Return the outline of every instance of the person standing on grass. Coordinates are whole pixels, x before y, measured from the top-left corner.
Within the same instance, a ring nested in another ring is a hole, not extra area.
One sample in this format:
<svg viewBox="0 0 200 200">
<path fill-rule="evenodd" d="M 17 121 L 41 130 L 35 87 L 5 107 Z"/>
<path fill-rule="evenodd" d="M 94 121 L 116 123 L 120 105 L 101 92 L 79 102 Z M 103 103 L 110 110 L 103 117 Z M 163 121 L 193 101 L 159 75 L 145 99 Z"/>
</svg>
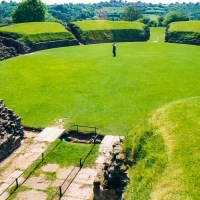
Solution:
<svg viewBox="0 0 200 200">
<path fill-rule="evenodd" d="M 113 57 L 116 57 L 116 43 L 114 43 L 113 46 Z"/>
</svg>

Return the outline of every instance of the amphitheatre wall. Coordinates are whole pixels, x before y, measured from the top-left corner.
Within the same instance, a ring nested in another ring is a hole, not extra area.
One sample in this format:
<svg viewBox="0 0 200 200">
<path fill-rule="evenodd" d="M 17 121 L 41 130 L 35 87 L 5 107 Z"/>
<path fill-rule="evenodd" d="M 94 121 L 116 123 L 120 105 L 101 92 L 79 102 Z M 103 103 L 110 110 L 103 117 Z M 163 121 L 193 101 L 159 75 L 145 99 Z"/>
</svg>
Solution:
<svg viewBox="0 0 200 200">
<path fill-rule="evenodd" d="M 120 42 L 128 42 L 143 41 L 147 41 L 150 37 L 150 29 L 147 27 L 145 27 L 142 31 L 133 29 L 124 29 L 104 30 L 96 30 L 84 31 L 82 30 L 77 26 L 73 23 L 69 23 L 68 25 L 71 30 L 71 31 L 79 41 L 83 44 L 94 44 L 101 43 Z"/>
<path fill-rule="evenodd" d="M 179 31 L 171 32 L 169 31 L 170 27 L 169 25 L 166 29 L 165 38 L 165 42 L 175 43 L 186 44 L 196 45 L 200 45 L 200 33 L 198 32 L 183 32 Z"/>
<path fill-rule="evenodd" d="M 18 115 L 14 113 L 14 111 L 6 107 L 6 106 L 3 101 L 4 100 L 0 100 L 0 162 L 8 156 L 21 145 L 21 140 L 23 139 L 24 133 L 23 128 L 21 125 L 21 119 Z"/>
<path fill-rule="evenodd" d="M 19 41 L 16 37 L 10 34 L 6 33 L 0 33 L 0 61 L 17 56 L 21 54 L 31 53 L 32 52 L 46 49 L 62 47 L 69 46 L 79 45 L 79 43 L 76 39 L 68 40 L 51 41 L 38 43 L 24 42 Z"/>
</svg>

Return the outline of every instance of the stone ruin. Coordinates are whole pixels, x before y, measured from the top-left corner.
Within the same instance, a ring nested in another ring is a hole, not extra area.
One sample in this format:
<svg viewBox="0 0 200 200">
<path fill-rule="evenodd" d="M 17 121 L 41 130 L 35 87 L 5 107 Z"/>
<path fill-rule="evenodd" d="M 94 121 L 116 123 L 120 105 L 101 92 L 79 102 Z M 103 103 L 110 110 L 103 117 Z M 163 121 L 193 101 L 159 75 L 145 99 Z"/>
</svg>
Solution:
<svg viewBox="0 0 200 200">
<path fill-rule="evenodd" d="M 0 162 L 8 156 L 21 145 L 21 140 L 23 139 L 24 133 L 23 128 L 21 125 L 21 118 L 16 114 L 15 114 L 13 110 L 7 108 L 4 103 L 3 100 L 0 100 Z"/>
<path fill-rule="evenodd" d="M 93 188 L 94 194 L 94 200 L 119 200 L 123 199 L 123 193 L 129 180 L 127 171 L 128 169 L 128 162 L 124 153 L 120 153 L 122 152 L 122 141 L 120 141 L 113 144 L 113 149 L 109 153 L 110 155 L 108 159 L 104 162 L 103 167 L 98 173 L 94 181 L 94 190 Z"/>
</svg>

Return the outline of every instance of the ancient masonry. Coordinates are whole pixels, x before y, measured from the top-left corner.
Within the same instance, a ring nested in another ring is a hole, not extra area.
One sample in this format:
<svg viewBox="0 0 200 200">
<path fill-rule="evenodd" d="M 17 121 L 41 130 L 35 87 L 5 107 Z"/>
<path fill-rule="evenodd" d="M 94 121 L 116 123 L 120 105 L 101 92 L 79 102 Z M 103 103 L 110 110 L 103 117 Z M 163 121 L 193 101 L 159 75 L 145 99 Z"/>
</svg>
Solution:
<svg viewBox="0 0 200 200">
<path fill-rule="evenodd" d="M 3 100 L 0 100 L 0 162 L 8 156 L 21 145 L 21 141 L 24 135 L 23 127 L 21 125 L 21 118 L 16 114 L 15 114 L 13 110 L 7 108 L 4 103 Z"/>
<path fill-rule="evenodd" d="M 114 142 L 112 150 L 109 153 L 109 155 L 103 164 L 102 169 L 101 167 L 94 181 L 94 190 L 93 188 L 94 194 L 94 200 L 116 200 L 123 199 L 123 193 L 127 184 L 129 180 L 127 170 L 128 170 L 128 166 L 126 157 L 124 153 L 122 153 L 122 140 Z"/>
</svg>

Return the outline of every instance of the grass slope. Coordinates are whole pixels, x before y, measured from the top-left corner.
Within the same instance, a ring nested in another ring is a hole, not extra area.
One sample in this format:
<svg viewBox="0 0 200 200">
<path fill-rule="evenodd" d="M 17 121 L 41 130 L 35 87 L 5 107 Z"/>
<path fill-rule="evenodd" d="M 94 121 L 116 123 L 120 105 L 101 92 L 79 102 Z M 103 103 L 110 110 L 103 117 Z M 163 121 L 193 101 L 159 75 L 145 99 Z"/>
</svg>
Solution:
<svg viewBox="0 0 200 200">
<path fill-rule="evenodd" d="M 150 41 L 145 43 L 117 43 L 117 58 L 112 57 L 112 44 L 104 44 L 54 49 L 37 52 L 36 53 L 22 56 L 0 62 L 0 98 L 4 100 L 7 106 L 15 111 L 22 119 L 22 124 L 37 127 L 45 127 L 54 123 L 54 120 L 66 117 L 67 125 L 74 124 L 96 126 L 100 128 L 102 133 L 107 134 L 125 134 L 129 132 L 137 122 L 146 118 L 149 112 L 158 108 L 167 103 L 178 99 L 199 96 L 200 86 L 199 60 L 200 52 L 198 46 L 170 44 L 171 43 L 163 43 L 164 29 L 158 29 L 154 28 L 152 34 Z"/>
<path fill-rule="evenodd" d="M 113 41 L 145 41 L 149 39 L 149 29 L 143 24 L 139 22 L 116 21 L 103 20 L 85 20 L 87 21 L 82 21 L 74 22 L 70 24 L 69 25 L 72 31 L 81 42 L 85 44 L 92 43 L 112 42 Z"/>
<path fill-rule="evenodd" d="M 27 42 L 40 42 L 57 40 L 74 39 L 75 37 L 60 24 L 59 23 L 51 22 L 31 22 L 27 23 L 24 23 L 18 24 L 2 27 L 0 28 L 0 32 L 13 34 L 14 35 L 19 38 L 19 40 Z"/>
<path fill-rule="evenodd" d="M 200 141 L 200 132 L 199 134 L 200 126 L 199 122 L 200 120 L 200 97 L 192 98 L 175 101 L 157 110 L 150 115 L 145 123 L 136 127 L 129 136 L 125 144 L 125 150 L 128 154 L 130 159 L 132 159 L 135 163 L 130 170 L 130 174 L 131 180 L 126 193 L 126 199 L 136 200 L 145 199 L 188 199 L 186 200 L 198 199 L 200 194 L 200 178 L 199 155 L 200 149 L 199 145 Z"/>
<path fill-rule="evenodd" d="M 85 21 L 81 21 L 73 22 L 73 24 L 74 24 L 80 28 L 80 29 L 84 31 L 97 30 L 107 30 L 124 29 L 136 29 L 143 30 L 144 24 L 143 24 L 139 22 L 135 22 L 119 21 L 100 20 L 87 20 Z"/>
<path fill-rule="evenodd" d="M 175 22 L 171 23 L 167 30 L 166 37 L 166 41 L 169 42 L 182 43 L 189 44 L 200 45 L 200 21 L 187 21 L 185 22 Z"/>
<path fill-rule="evenodd" d="M 169 31 L 172 32 L 176 31 L 187 32 L 200 32 L 200 21 L 183 21 L 179 22 L 174 22 L 170 24 L 170 27 Z"/>
</svg>

